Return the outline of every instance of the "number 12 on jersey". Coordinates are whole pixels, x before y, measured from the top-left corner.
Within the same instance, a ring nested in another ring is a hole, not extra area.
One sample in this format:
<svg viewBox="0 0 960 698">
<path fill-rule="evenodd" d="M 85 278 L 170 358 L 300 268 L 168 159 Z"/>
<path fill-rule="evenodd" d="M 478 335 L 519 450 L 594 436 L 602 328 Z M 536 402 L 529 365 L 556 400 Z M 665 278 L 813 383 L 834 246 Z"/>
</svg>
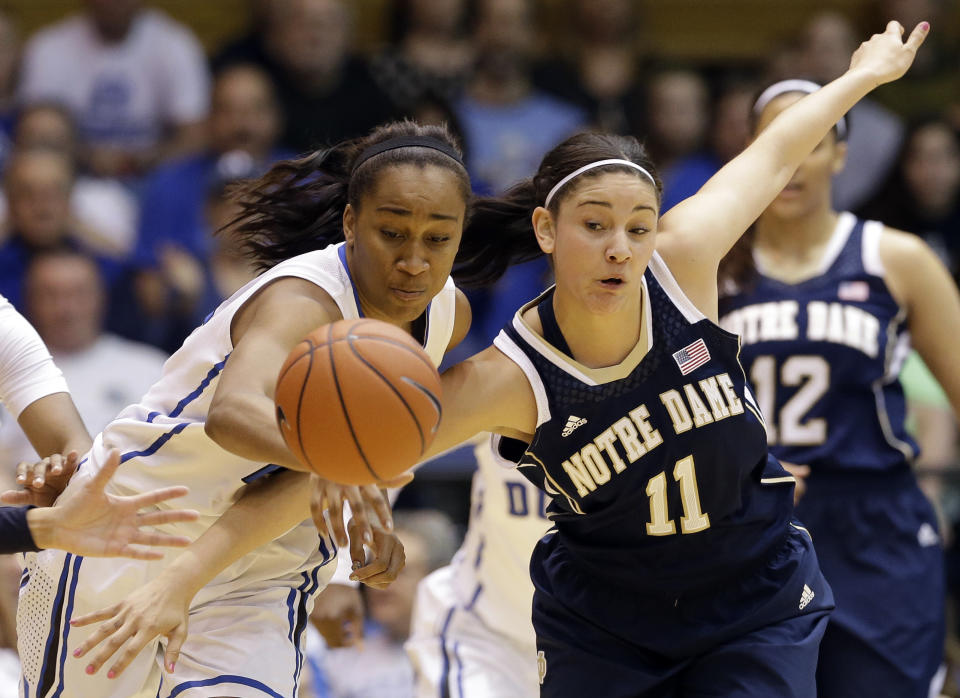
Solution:
<svg viewBox="0 0 960 698">
<path fill-rule="evenodd" d="M 673 471 L 673 478 L 679 483 L 683 513 L 680 519 L 681 534 L 687 534 L 699 532 L 710 527 L 709 515 L 701 510 L 700 500 L 693 455 L 689 455 L 677 461 Z M 648 481 L 646 489 L 650 507 L 650 522 L 646 524 L 647 535 L 656 536 L 672 535 L 676 533 L 676 523 L 668 517 L 667 480 L 666 472 L 661 472 Z"/>
</svg>

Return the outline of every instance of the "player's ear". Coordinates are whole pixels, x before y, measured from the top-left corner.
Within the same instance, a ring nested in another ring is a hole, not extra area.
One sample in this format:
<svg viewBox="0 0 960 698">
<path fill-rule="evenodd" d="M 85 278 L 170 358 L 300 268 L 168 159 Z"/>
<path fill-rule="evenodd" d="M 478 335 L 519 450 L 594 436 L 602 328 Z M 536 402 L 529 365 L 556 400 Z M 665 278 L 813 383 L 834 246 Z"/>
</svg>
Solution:
<svg viewBox="0 0 960 698">
<path fill-rule="evenodd" d="M 348 203 L 344 209 L 342 220 L 342 226 L 347 247 L 352 248 L 354 243 L 355 233 L 356 213 L 352 205 Z"/>
<path fill-rule="evenodd" d="M 551 213 L 545 208 L 541 206 L 535 209 L 532 215 L 532 221 L 538 244 L 542 251 L 546 254 L 550 254 L 554 251 L 556 230 Z"/>
</svg>

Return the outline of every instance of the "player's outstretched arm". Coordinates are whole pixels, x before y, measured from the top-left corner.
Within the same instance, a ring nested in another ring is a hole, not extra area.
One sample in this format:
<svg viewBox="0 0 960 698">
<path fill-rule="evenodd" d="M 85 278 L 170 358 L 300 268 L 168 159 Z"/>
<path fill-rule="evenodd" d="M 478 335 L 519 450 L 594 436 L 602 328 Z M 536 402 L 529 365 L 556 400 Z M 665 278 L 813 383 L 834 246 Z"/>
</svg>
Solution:
<svg viewBox="0 0 960 698">
<path fill-rule="evenodd" d="M 658 239 L 658 248 L 683 288 L 703 312 L 716 296 L 716 271 L 720 260 L 787 184 L 802 161 L 827 134 L 836 122 L 858 101 L 877 86 L 898 79 L 906 72 L 929 31 L 926 21 L 915 28 L 907 40 L 903 40 L 904 28 L 897 22 L 890 22 L 884 33 L 874 35 L 853 53 L 849 69 L 843 75 L 786 109 L 739 155 L 720 170 L 694 195 L 664 214 L 659 228 L 664 233 Z M 700 295 L 707 302 L 698 303 Z"/>
<path fill-rule="evenodd" d="M 189 544 L 189 540 L 180 536 L 174 536 L 143 528 L 157 525 L 196 520 L 198 512 L 187 510 L 140 511 L 154 505 L 187 494 L 187 487 L 171 487 L 135 496 L 117 496 L 105 493 L 104 488 L 119 466 L 120 453 L 113 449 L 101 471 L 78 486 L 67 490 L 55 507 L 31 509 L 27 514 L 27 521 L 36 545 L 41 548 L 58 548 L 89 557 L 129 557 L 139 559 L 160 559 L 163 553 L 152 548 L 159 546 L 183 547 Z"/>
<path fill-rule="evenodd" d="M 111 678 L 121 673 L 150 640 L 164 635 L 168 640 L 164 663 L 171 672 L 186 636 L 189 605 L 198 591 L 221 571 L 238 559 L 277 538 L 310 517 L 311 501 L 315 491 L 308 478 L 320 481 L 319 477 L 285 470 L 251 486 L 221 517 L 155 578 L 118 604 L 70 621 L 77 626 L 102 623 L 74 652 L 74 657 L 82 657 L 97 647 L 87 664 L 87 673 L 95 673 L 123 646 L 107 674 Z M 352 513 L 351 536 L 371 545 L 375 559 L 356 572 L 364 583 L 373 584 L 385 582 L 384 572 L 396 574 L 399 570 L 393 562 L 396 552 L 395 546 L 384 543 L 380 554 L 377 530 L 371 530 L 371 522 L 379 519 L 384 527 L 393 527 L 389 506 L 377 486 L 351 487 L 328 483 L 321 491 L 326 506 L 335 501 L 336 507 L 331 507 L 330 526 L 341 550 L 352 544 L 342 521 L 343 503 L 349 503 Z M 381 566 L 376 558 L 385 558 L 385 564 Z"/>
</svg>

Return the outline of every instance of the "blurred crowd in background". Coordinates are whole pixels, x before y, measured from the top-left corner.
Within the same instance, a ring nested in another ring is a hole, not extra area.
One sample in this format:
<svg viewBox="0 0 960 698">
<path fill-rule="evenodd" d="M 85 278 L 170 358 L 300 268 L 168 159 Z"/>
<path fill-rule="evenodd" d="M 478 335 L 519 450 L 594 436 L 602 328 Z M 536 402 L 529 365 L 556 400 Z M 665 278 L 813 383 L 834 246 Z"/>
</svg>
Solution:
<svg viewBox="0 0 960 698">
<path fill-rule="evenodd" d="M 405 117 L 447 124 L 459 133 L 476 193 L 498 193 L 535 170 L 543 153 L 570 134 L 587 127 L 635 135 L 645 142 L 665 181 L 664 210 L 691 194 L 747 143 L 752 101 L 765 84 L 793 76 L 826 82 L 843 73 L 858 42 L 893 18 L 910 28 L 927 19 L 934 30 L 907 78 L 884 88 L 852 109 L 848 164 L 835 183 L 836 206 L 924 237 L 960 279 L 960 8 L 951 0 L 873 0 L 819 4 L 761 60 L 679 60 L 652 52 L 644 2 L 631 0 L 406 0 L 379 3 L 380 41 L 355 41 L 360 4 L 344 0 L 249 0 L 249 30 L 206 52 L 188 22 L 145 0 L 84 0 L 55 22 L 24 36 L 24 10 L 0 9 L 0 292 L 34 323 L 65 375 L 90 432 L 95 433 L 155 380 L 164 359 L 219 303 L 256 274 L 228 233 L 215 235 L 237 212 L 228 195 L 232 182 L 264 172 L 273 162 L 364 133 L 383 121 Z M 407 684 L 394 678 L 410 670 L 400 647 L 409 627 L 409 609 L 417 579 L 450 559 L 468 512 L 470 462 L 467 455 L 428 469 L 401 499 L 397 528 L 407 532 L 407 570 L 390 591 L 369 593 L 371 628 L 363 657 L 315 652 L 305 696 L 401 696 Z M 919 466 L 927 490 L 940 508 L 951 551 L 951 590 L 960 597 L 960 560 L 952 531 L 960 526 L 955 419 L 938 387 L 917 376 L 909 386 L 919 438 L 928 446 Z M 536 295 L 549 281 L 547 264 L 538 261 L 513 270 L 493 289 L 472 292 L 474 327 L 452 361 L 484 348 L 521 303 Z M 30 456 L 30 446 L 8 414 L 0 431 L 0 487 L 11 486 L 13 465 Z M 16 570 L 0 610 L 0 645 L 12 648 L 10 605 L 16 586 Z M 726 0 L 727 12 L 742 12 L 744 38 L 750 36 L 749 2 Z M 9 658 L 0 653 L 0 678 Z"/>
</svg>

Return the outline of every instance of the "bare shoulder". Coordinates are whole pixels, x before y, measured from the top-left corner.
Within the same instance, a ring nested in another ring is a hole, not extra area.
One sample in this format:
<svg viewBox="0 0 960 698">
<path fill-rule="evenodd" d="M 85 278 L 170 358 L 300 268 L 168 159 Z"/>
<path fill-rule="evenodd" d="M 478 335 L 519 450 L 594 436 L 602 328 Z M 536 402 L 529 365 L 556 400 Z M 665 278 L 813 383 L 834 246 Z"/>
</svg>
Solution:
<svg viewBox="0 0 960 698">
<path fill-rule="evenodd" d="M 270 327 L 291 326 L 298 331 L 305 327 L 302 335 L 319 326 L 343 318 L 340 310 L 329 293 L 316 284 L 302 278 L 290 276 L 279 278 L 265 285 L 244 302 L 235 314 L 231 327 L 231 333 L 234 343 L 252 326 Z"/>
<path fill-rule="evenodd" d="M 472 321 L 472 310 L 468 299 L 464 292 L 457 288 L 455 292 L 455 313 L 454 326 L 451 338 L 447 348 L 448 351 L 458 345 L 466 336 L 470 328 Z"/>
</svg>

